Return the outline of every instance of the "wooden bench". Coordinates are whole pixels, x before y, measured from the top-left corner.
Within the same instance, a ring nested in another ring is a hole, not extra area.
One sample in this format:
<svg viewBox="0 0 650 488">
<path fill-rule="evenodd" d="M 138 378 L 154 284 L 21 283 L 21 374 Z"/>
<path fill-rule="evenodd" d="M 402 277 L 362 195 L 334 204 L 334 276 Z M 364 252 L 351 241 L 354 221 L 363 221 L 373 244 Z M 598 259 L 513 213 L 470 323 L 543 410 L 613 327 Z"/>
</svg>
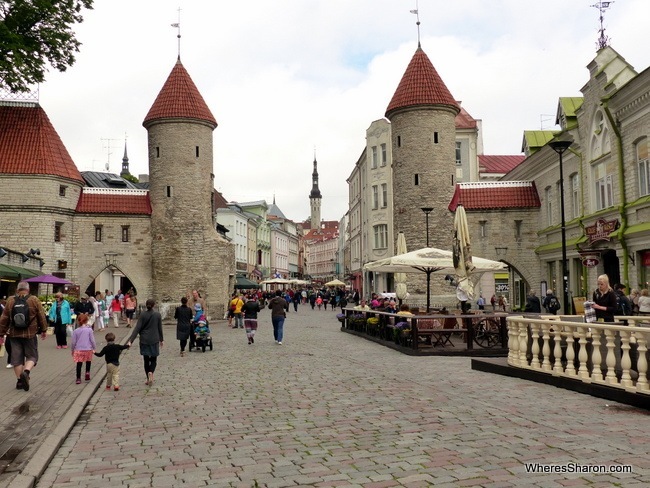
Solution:
<svg viewBox="0 0 650 488">
<path fill-rule="evenodd" d="M 418 335 L 417 347 L 432 347 L 449 345 L 453 347 L 454 345 L 451 341 L 451 336 L 456 330 L 453 328 L 456 323 L 456 318 L 424 318 L 422 319 L 417 319 L 417 337 Z"/>
</svg>

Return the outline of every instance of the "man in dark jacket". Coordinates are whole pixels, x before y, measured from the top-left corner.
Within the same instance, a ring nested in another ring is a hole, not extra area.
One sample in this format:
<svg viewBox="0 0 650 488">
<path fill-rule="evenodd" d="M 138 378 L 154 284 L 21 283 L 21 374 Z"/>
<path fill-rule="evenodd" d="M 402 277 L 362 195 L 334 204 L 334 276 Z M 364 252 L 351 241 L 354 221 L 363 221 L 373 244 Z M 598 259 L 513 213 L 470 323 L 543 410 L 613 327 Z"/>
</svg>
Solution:
<svg viewBox="0 0 650 488">
<path fill-rule="evenodd" d="M 617 308 L 616 315 L 631 315 L 632 305 L 629 299 L 625 294 L 625 285 L 619 283 L 615 285 L 614 289 L 617 299 Z"/>
<path fill-rule="evenodd" d="M 528 295 L 524 311 L 532 313 L 541 313 L 541 304 L 539 298 L 536 296 L 535 291 L 531 290 Z"/>
<path fill-rule="evenodd" d="M 271 311 L 271 317 L 273 326 L 274 338 L 278 345 L 282 345 L 283 335 L 283 325 L 285 320 L 286 314 L 287 303 L 283 297 L 282 299 L 282 292 L 278 289 L 275 294 L 276 296 L 270 300 L 268 307 Z"/>
<path fill-rule="evenodd" d="M 88 295 L 82 294 L 79 301 L 75 304 L 74 308 L 74 312 L 77 317 L 83 313 L 87 314 L 91 317 L 94 313 L 94 308 L 92 303 L 88 299 Z"/>
<path fill-rule="evenodd" d="M 11 344 L 11 360 L 17 380 L 16 389 L 22 389 L 28 392 L 30 385 L 30 372 L 36 365 L 38 361 L 38 345 L 37 336 L 40 332 L 41 339 L 45 339 L 48 326 L 44 311 L 39 299 L 29 294 L 29 283 L 23 281 L 17 284 L 16 296 L 9 297 L 0 319 L 0 345 L 4 344 L 4 337 L 6 333 Z M 28 320 L 24 327 L 18 325 L 18 321 L 13 313 L 13 308 L 17 299 L 20 305 L 23 299 L 26 300 Z"/>
</svg>

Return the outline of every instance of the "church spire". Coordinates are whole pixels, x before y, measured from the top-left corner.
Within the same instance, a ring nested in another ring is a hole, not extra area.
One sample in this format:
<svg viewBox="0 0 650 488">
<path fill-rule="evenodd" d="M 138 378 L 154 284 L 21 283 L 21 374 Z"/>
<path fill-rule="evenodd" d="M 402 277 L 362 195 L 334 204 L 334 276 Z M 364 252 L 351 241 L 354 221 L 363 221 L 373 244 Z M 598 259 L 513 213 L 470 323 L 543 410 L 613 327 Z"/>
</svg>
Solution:
<svg viewBox="0 0 650 488">
<path fill-rule="evenodd" d="M 122 160 L 122 169 L 120 175 L 120 176 L 129 175 L 130 175 L 129 166 L 129 159 L 127 153 L 127 144 L 125 139 L 125 141 L 124 154 Z"/>
<path fill-rule="evenodd" d="M 311 213 L 311 229 L 320 229 L 321 223 L 321 200 L 322 196 L 318 184 L 318 176 L 316 155 L 314 155 L 312 178 L 312 189 L 309 196 Z"/>
</svg>

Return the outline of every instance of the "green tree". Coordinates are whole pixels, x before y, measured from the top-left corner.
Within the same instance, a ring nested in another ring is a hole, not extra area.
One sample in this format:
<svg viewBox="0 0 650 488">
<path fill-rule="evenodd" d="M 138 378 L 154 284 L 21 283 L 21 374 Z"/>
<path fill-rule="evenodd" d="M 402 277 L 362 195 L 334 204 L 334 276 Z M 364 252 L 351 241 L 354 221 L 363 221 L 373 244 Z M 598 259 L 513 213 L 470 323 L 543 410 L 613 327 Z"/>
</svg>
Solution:
<svg viewBox="0 0 650 488">
<path fill-rule="evenodd" d="M 25 92 L 29 90 L 29 86 L 43 81 L 49 65 L 60 71 L 64 71 L 75 62 L 74 54 L 79 51 L 80 44 L 71 28 L 84 20 L 81 14 L 83 8 L 92 9 L 93 0 L 0 0 L 0 88 L 13 93 Z"/>
</svg>

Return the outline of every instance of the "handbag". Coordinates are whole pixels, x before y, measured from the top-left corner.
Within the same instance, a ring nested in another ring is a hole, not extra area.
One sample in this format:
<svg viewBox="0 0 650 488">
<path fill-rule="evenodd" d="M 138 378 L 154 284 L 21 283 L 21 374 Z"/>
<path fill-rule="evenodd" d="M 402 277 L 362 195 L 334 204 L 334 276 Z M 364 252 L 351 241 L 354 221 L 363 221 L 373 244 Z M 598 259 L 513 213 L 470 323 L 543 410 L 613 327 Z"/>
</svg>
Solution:
<svg viewBox="0 0 650 488">
<path fill-rule="evenodd" d="M 592 305 L 593 305 L 593 302 L 589 301 L 585 301 L 584 306 L 585 322 L 589 323 L 596 322 L 597 319 L 595 310 Z"/>
</svg>

